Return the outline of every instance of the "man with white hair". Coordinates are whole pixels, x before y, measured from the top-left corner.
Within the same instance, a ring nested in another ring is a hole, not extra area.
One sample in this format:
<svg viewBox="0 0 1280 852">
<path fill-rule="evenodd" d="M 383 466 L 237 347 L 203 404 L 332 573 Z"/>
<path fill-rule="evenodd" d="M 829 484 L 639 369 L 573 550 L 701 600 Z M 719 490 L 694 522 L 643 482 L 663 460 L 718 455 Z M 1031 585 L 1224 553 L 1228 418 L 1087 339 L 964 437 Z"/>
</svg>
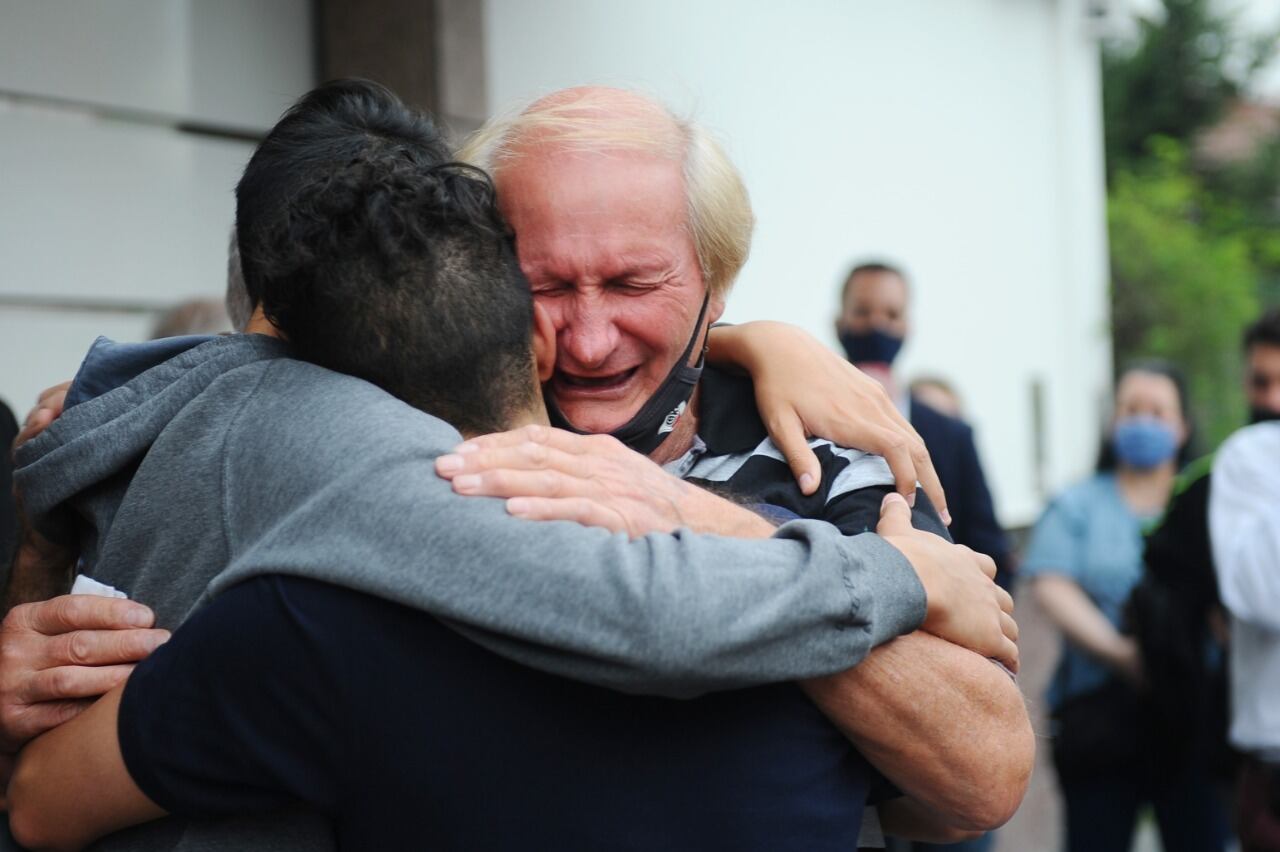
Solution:
<svg viewBox="0 0 1280 852">
<path fill-rule="evenodd" d="M 822 466 L 822 478 L 793 485 L 783 457 L 754 417 L 749 388 L 704 368 L 702 340 L 724 309 L 729 289 L 747 257 L 754 220 L 741 177 L 710 134 L 647 98 L 617 89 L 587 87 L 556 92 L 519 113 L 487 124 L 464 146 L 462 157 L 493 175 L 503 213 L 516 233 L 519 260 L 538 304 L 551 315 L 557 334 L 557 359 L 545 393 L 554 423 L 571 432 L 608 433 L 684 477 L 713 483 L 745 503 L 769 504 L 786 514 L 829 520 L 851 535 L 873 527 L 876 506 L 849 453 L 825 441 L 810 442 Z M 920 633 L 890 642 L 857 668 L 808 687 L 811 695 L 890 780 L 945 825 L 984 829 L 1006 820 L 1020 801 L 1030 771 L 1034 744 L 1017 687 L 974 651 Z M 453 481 L 460 493 L 510 497 L 509 510 L 524 517 L 611 523 L 610 507 L 621 502 L 582 461 L 585 439 L 549 432 L 543 444 L 516 432 L 472 442 Z M 1016 666 L 1015 627 L 997 641 L 971 647 Z M 922 499 L 917 515 L 925 524 L 932 513 Z"/>
</svg>

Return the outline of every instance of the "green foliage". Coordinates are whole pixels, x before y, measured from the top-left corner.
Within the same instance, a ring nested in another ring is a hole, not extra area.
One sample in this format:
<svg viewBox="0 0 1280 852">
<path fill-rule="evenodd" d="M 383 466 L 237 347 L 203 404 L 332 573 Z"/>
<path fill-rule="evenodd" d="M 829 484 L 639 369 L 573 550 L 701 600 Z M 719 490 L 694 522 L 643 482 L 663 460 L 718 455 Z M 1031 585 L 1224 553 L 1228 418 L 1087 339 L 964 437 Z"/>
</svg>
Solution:
<svg viewBox="0 0 1280 852">
<path fill-rule="evenodd" d="M 1166 357 L 1188 373 L 1192 400 L 1209 446 L 1215 444 L 1243 421 L 1239 336 L 1243 327 L 1257 315 L 1260 304 L 1280 298 L 1280 138 L 1264 145 L 1251 162 L 1226 165 L 1197 162 L 1189 154 L 1197 135 L 1215 123 L 1274 52 L 1277 40 L 1269 37 L 1246 42 L 1235 34 L 1230 20 L 1213 11 L 1209 0 L 1163 0 L 1163 19 L 1141 21 L 1138 41 L 1126 48 L 1107 47 L 1103 59 L 1108 180 L 1108 218 L 1111 246 L 1113 341 L 1117 365 L 1142 356 Z"/>
<path fill-rule="evenodd" d="M 1140 356 L 1160 356 L 1181 365 L 1187 373 L 1192 402 L 1208 445 L 1214 445 L 1240 425 L 1244 409 L 1240 378 L 1239 337 L 1242 329 L 1257 313 L 1256 274 L 1247 237 L 1220 223 L 1230 224 L 1240 212 L 1208 194 L 1200 178 L 1190 170 L 1184 148 L 1174 140 L 1157 137 L 1142 165 L 1116 173 L 1107 206 L 1112 258 L 1113 335 L 1118 365 Z"/>
<path fill-rule="evenodd" d="M 1105 137 L 1109 171 L 1145 159 L 1149 138 L 1160 134 L 1184 141 L 1219 118 L 1229 101 L 1240 92 L 1241 84 L 1228 70 L 1228 57 L 1233 41 L 1228 23 L 1210 13 L 1208 0 L 1164 0 L 1164 20 L 1140 19 L 1140 38 L 1132 49 L 1110 47 L 1103 52 Z"/>
</svg>

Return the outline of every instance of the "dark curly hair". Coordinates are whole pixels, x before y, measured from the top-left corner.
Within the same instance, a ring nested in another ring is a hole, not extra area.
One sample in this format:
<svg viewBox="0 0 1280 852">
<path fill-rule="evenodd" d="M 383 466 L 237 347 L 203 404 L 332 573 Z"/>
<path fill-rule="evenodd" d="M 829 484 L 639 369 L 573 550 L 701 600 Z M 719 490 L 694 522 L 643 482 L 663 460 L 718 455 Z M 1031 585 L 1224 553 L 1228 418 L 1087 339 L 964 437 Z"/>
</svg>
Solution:
<svg viewBox="0 0 1280 852">
<path fill-rule="evenodd" d="M 449 148 L 429 117 L 407 108 L 385 87 L 363 80 L 338 80 L 311 91 L 289 109 L 256 150 L 237 187 L 237 232 L 246 291 L 304 360 L 367 380 L 470 433 L 501 430 L 533 401 L 537 392 L 531 358 L 532 298 L 516 261 L 512 236 L 497 209 L 492 181 L 481 169 L 450 161 Z"/>
<path fill-rule="evenodd" d="M 1273 307 L 1266 311 L 1245 329 L 1242 338 L 1243 348 L 1247 355 L 1255 345 L 1280 346 L 1280 307 Z"/>
</svg>

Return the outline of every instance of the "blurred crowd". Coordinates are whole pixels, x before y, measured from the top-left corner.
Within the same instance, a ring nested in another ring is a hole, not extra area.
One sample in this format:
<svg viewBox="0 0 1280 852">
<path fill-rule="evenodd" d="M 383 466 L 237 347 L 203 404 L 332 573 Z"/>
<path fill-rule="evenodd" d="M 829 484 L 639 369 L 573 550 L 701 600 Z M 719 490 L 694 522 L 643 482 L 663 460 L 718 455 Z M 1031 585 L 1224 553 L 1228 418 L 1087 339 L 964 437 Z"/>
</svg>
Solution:
<svg viewBox="0 0 1280 852">
<path fill-rule="evenodd" d="M 517 848 L 795 848 L 990 849 L 1024 794 L 1034 752 L 1017 673 L 1013 588 L 1031 594 L 1062 635 L 1063 651 L 1049 689 L 1050 747 L 1064 802 L 1066 850 L 1128 850 L 1143 809 L 1153 809 L 1166 851 L 1280 850 L 1280 390 L 1280 309 L 1241 329 L 1249 421 L 1215 453 L 1204 456 L 1178 365 L 1147 359 L 1120 367 L 1095 470 L 1051 499 L 1019 554 L 999 521 L 964 404 L 948 377 L 900 375 L 916 291 L 904 267 L 882 258 L 857 263 L 840 282 L 835 328 L 843 359 L 796 330 L 767 323 L 713 329 L 748 250 L 754 218 L 738 173 L 706 132 L 646 98 L 616 90 L 568 90 L 483 128 L 455 155 L 430 123 L 377 85 L 347 80 L 306 95 L 259 146 L 238 189 L 226 301 L 184 303 L 158 320 L 150 344 L 95 343 L 78 375 L 50 390 L 23 422 L 0 410 L 0 439 L 20 449 L 3 471 L 2 545 L 14 558 L 0 640 L 0 743 L 15 769 L 7 800 L 16 839 L 33 847 L 76 848 L 114 831 L 105 848 Z"/>
<path fill-rule="evenodd" d="M 1218 456 L 1198 448 L 1185 382 L 1176 364 L 1149 359 L 1124 365 L 1119 371 L 1094 474 L 1054 496 L 1032 531 L 1016 572 L 1062 636 L 1063 652 L 1045 697 L 1051 713 L 1052 759 L 1064 801 L 1066 844 L 1072 850 L 1128 850 L 1143 808 L 1153 809 L 1165 849 L 1223 850 L 1238 830 L 1243 849 L 1276 849 L 1279 842 L 1280 679 L 1275 666 L 1280 510 L 1267 470 L 1267 447 L 1280 431 L 1280 424 L 1241 429 Z M 919 377 L 905 391 L 891 369 L 908 330 L 908 283 L 901 270 L 880 262 L 857 265 L 845 279 L 837 331 L 849 359 L 881 382 L 930 447 L 953 507 L 952 537 L 995 558 L 1007 583 L 1014 560 L 992 512 L 990 496 L 956 392 L 944 378 Z M 1271 309 L 1241 332 L 1249 427 L 1280 420 L 1280 309 Z M 956 846 L 988 849 L 986 839 Z"/>
</svg>

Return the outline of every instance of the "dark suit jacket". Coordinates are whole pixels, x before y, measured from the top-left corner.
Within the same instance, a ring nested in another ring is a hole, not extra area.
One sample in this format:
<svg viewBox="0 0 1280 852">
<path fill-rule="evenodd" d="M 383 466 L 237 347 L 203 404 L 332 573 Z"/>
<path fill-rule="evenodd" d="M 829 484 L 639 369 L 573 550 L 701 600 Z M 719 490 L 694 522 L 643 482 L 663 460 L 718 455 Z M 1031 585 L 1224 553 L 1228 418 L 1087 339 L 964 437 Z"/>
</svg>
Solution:
<svg viewBox="0 0 1280 852">
<path fill-rule="evenodd" d="M 995 517 L 992 500 L 978 456 L 971 427 L 961 420 L 946 415 L 928 406 L 912 396 L 910 400 L 910 421 L 925 443 L 946 494 L 953 522 L 949 529 L 954 540 L 994 559 L 999 570 L 998 582 L 1007 587 L 1013 567 L 1007 537 Z"/>
</svg>

